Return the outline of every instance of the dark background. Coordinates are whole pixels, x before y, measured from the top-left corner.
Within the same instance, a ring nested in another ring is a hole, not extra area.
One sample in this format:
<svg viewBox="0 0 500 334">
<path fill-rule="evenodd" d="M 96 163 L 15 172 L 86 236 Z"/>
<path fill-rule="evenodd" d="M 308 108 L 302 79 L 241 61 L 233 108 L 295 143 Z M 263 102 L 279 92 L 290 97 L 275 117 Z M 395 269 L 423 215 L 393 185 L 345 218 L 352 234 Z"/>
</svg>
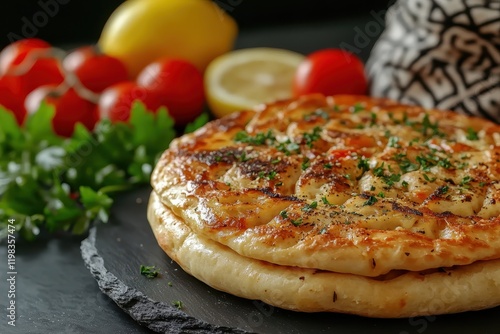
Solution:
<svg viewBox="0 0 500 334">
<path fill-rule="evenodd" d="M 124 0 L 7 0 L 0 5 L 0 47 L 4 47 L 12 41 L 25 37 L 36 37 L 41 38 L 55 45 L 61 45 L 85 43 L 93 43 L 97 41 L 103 26 L 112 12 Z M 290 23 L 332 20 L 363 14 L 367 14 L 372 10 L 379 10 L 386 9 L 393 0 L 345 0 L 339 1 L 295 0 L 214 0 L 227 10 L 237 21 L 243 31 L 254 27 L 273 26 Z"/>
</svg>

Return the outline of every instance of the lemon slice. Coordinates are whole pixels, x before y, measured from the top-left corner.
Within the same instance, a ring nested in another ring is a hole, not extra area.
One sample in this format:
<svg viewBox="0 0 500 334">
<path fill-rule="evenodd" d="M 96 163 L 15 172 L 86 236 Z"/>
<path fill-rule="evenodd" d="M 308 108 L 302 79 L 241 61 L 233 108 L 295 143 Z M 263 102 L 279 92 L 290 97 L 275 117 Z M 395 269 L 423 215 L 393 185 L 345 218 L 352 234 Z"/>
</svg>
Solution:
<svg viewBox="0 0 500 334">
<path fill-rule="evenodd" d="M 210 63 L 206 70 L 204 78 L 208 105 L 216 117 L 221 117 L 235 111 L 252 108 L 256 105 L 292 97 L 292 81 L 298 66 L 304 59 L 303 55 L 289 50 L 270 48 L 249 48 L 230 52 L 218 57 Z"/>
</svg>

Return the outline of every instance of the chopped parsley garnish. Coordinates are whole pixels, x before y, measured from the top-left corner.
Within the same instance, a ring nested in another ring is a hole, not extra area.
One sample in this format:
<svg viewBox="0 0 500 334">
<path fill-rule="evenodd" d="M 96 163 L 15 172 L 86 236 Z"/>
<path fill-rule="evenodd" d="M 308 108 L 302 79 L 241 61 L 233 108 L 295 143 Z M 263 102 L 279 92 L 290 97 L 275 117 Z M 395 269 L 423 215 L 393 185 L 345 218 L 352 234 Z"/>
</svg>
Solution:
<svg viewBox="0 0 500 334">
<path fill-rule="evenodd" d="M 394 156 L 393 159 L 397 162 L 400 169 L 403 174 L 413 171 L 418 170 L 420 166 L 417 164 L 411 162 L 404 153 L 399 153 Z"/>
<path fill-rule="evenodd" d="M 172 305 L 178 309 L 182 309 L 183 308 L 183 304 L 182 301 L 178 300 L 180 301 L 174 301 L 173 300 Z"/>
<path fill-rule="evenodd" d="M 326 120 L 330 119 L 329 118 L 329 115 L 325 110 L 320 108 L 309 114 L 305 115 L 304 116 L 304 120 L 308 121 L 309 120 L 314 116 L 317 116 L 322 118 Z"/>
<path fill-rule="evenodd" d="M 332 169 L 333 165 L 330 163 L 326 163 L 322 166 L 326 169 Z"/>
<path fill-rule="evenodd" d="M 416 161 L 419 163 L 421 168 L 425 171 L 429 171 L 431 167 L 432 167 L 436 166 L 439 160 L 440 159 L 436 156 L 428 154 L 427 156 L 423 155 L 419 155 L 416 157 Z"/>
<path fill-rule="evenodd" d="M 382 178 L 385 183 L 389 186 L 391 186 L 395 183 L 399 182 L 401 177 L 401 175 L 399 174 L 393 174 L 386 176 L 384 175 Z"/>
<path fill-rule="evenodd" d="M 357 168 L 361 169 L 363 173 L 369 170 L 370 168 L 369 164 L 369 160 L 364 158 L 360 157 L 360 160 L 358 162 Z"/>
<path fill-rule="evenodd" d="M 377 114 L 372 112 L 370 115 L 371 115 L 371 119 L 370 126 L 372 126 L 376 125 L 377 119 Z"/>
<path fill-rule="evenodd" d="M 291 219 L 291 223 L 295 226 L 300 226 L 303 222 L 302 218 L 298 218 L 300 219 L 292 220 Z"/>
<path fill-rule="evenodd" d="M 288 156 L 292 154 L 293 153 L 300 153 L 300 147 L 297 143 L 293 142 L 289 139 L 287 141 L 280 143 L 275 147 L 280 151 L 284 153 Z"/>
<path fill-rule="evenodd" d="M 310 159 L 306 157 L 305 157 L 302 162 L 301 167 L 302 170 L 306 170 L 310 165 Z"/>
<path fill-rule="evenodd" d="M 408 182 L 404 181 L 402 181 L 401 185 L 403 186 L 401 187 L 408 188 L 409 185 Z"/>
<path fill-rule="evenodd" d="M 321 198 L 322 202 L 326 205 L 331 205 L 331 204 L 325 196 Z"/>
<path fill-rule="evenodd" d="M 478 134 L 475 130 L 470 127 L 468 129 L 467 127 L 467 131 L 466 138 L 469 140 L 474 141 L 479 139 Z"/>
<path fill-rule="evenodd" d="M 379 166 L 375 167 L 373 170 L 373 174 L 378 177 L 379 177 L 383 176 L 384 172 L 384 168 L 385 164 L 384 162 Z"/>
<path fill-rule="evenodd" d="M 365 108 L 362 103 L 357 103 L 351 107 L 353 108 L 351 109 L 353 113 L 357 113 L 361 111 L 365 110 Z"/>
<path fill-rule="evenodd" d="M 377 201 L 378 203 L 378 199 L 374 196 L 370 196 L 367 201 L 366 200 L 363 204 L 363 206 L 369 206 L 374 205 Z"/>
<path fill-rule="evenodd" d="M 373 169 L 373 174 L 378 177 L 382 178 L 382 179 L 388 186 L 392 186 L 395 183 L 400 181 L 401 175 L 401 174 L 392 173 L 388 175 L 386 175 L 384 169 L 385 164 L 384 162 L 380 165 Z M 392 170 L 389 165 L 389 171 L 393 171 Z"/>
<path fill-rule="evenodd" d="M 260 178 L 267 178 L 268 180 L 272 180 L 276 178 L 277 172 L 275 171 L 271 171 L 267 173 L 262 171 L 258 174 L 259 179 Z"/>
<path fill-rule="evenodd" d="M 389 147 L 400 148 L 399 141 L 399 137 L 393 136 L 391 137 L 389 137 L 388 144 Z"/>
<path fill-rule="evenodd" d="M 303 206 L 301 210 L 305 212 L 309 212 L 313 210 L 317 207 L 317 201 L 313 201 L 312 203 L 308 204 L 307 203 L 304 207 Z"/>
<path fill-rule="evenodd" d="M 447 158 L 443 158 L 445 159 L 440 159 L 438 162 L 438 166 L 440 166 L 447 169 L 451 169 L 452 167 L 452 165 L 449 159 Z"/>
<path fill-rule="evenodd" d="M 267 176 L 268 179 L 271 180 L 275 179 L 275 178 L 277 174 L 277 172 L 275 171 L 270 171 Z"/>
<path fill-rule="evenodd" d="M 269 130 L 265 133 L 259 132 L 253 136 L 248 133 L 249 132 L 243 131 L 239 131 L 236 135 L 234 139 L 236 142 L 247 143 L 253 145 L 261 145 L 270 144 L 274 143 L 276 139 L 273 134 L 271 130 Z"/>
<path fill-rule="evenodd" d="M 249 159 L 246 154 L 246 151 L 242 151 L 242 152 L 239 156 L 238 158 L 240 162 L 245 162 L 249 160 Z"/>
<path fill-rule="evenodd" d="M 421 125 L 421 133 L 425 136 L 435 136 L 444 137 L 445 135 L 444 133 L 440 131 L 439 126 L 437 121 L 434 123 L 431 122 L 428 114 L 425 114 Z"/>
<path fill-rule="evenodd" d="M 289 218 L 288 217 L 287 211 L 286 210 L 282 210 L 280 213 L 280 216 L 285 219 Z"/>
<path fill-rule="evenodd" d="M 432 182 L 431 183 L 435 181 L 437 179 L 436 177 L 430 178 L 427 174 L 423 174 L 424 179 L 428 182 Z"/>
<path fill-rule="evenodd" d="M 312 148 L 315 141 L 317 141 L 322 136 L 320 136 L 322 129 L 319 127 L 318 126 L 313 128 L 312 132 L 308 132 L 303 134 L 303 137 L 307 146 L 310 148 Z"/>
<path fill-rule="evenodd" d="M 461 180 L 460 185 L 460 186 L 467 187 L 468 187 L 468 185 L 472 180 L 473 182 L 473 178 L 470 176 L 466 176 Z"/>
<path fill-rule="evenodd" d="M 377 197 L 381 198 L 385 198 L 385 194 L 382 192 L 381 192 L 377 194 Z"/>
<path fill-rule="evenodd" d="M 449 189 L 450 188 L 446 185 L 444 186 L 442 186 L 438 187 L 437 192 L 439 195 L 443 195 L 447 193 Z"/>
<path fill-rule="evenodd" d="M 150 279 L 157 277 L 159 273 L 156 269 L 158 269 L 154 266 L 147 266 L 141 265 L 140 268 L 140 274 Z"/>
</svg>

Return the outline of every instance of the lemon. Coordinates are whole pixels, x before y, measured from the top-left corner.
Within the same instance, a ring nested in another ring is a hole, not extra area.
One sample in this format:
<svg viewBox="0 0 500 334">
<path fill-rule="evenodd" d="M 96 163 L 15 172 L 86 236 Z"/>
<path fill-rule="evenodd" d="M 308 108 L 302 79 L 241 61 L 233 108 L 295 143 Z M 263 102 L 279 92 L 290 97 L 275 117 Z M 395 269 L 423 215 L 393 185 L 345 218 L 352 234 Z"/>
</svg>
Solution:
<svg viewBox="0 0 500 334">
<path fill-rule="evenodd" d="M 262 103 L 267 103 L 277 100 L 286 99 L 292 97 L 292 82 L 298 65 L 306 58 L 298 53 L 288 50 L 272 48 L 249 48 L 247 49 L 235 50 L 218 57 L 210 63 L 206 70 L 204 77 L 205 90 L 208 104 L 215 117 L 221 117 L 238 110 L 248 109 Z"/>
<path fill-rule="evenodd" d="M 124 62 L 133 78 L 146 66 L 157 59 L 167 57 L 184 59 L 190 61 L 202 71 L 216 57 L 232 49 L 238 30 L 236 22 L 213 2 L 209 0 L 128 0 L 121 4 L 112 14 L 106 23 L 101 34 L 98 44 L 104 53 L 116 57 Z"/>
</svg>

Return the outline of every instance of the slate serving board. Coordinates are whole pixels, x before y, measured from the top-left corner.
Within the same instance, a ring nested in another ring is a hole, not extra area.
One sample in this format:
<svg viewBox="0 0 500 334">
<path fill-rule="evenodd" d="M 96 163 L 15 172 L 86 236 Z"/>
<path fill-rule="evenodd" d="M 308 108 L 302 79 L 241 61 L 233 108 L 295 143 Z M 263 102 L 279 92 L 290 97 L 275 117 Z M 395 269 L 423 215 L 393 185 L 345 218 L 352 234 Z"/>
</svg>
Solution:
<svg viewBox="0 0 500 334">
<path fill-rule="evenodd" d="M 348 315 L 323 313 L 309 314 L 288 311 L 267 305 L 261 302 L 242 299 L 213 289 L 187 274 L 163 252 L 157 244 L 146 218 L 146 211 L 150 188 L 145 188 L 125 194 L 118 198 L 113 208 L 111 221 L 107 224 L 98 224 L 91 232 L 88 238 L 82 242 L 82 253 L 85 263 L 97 281 L 101 290 L 134 319 L 144 326 L 155 332 L 172 334 L 179 333 L 259 333 L 263 334 L 322 333 L 352 334 L 361 333 L 395 333 L 399 334 L 422 333 L 471 333 L 494 334 L 500 333 L 499 319 L 500 315 L 500 307 L 488 310 L 452 315 L 398 319 L 372 319 Z M 158 266 L 161 275 L 154 279 L 149 279 L 139 274 L 140 264 Z M 179 310 L 171 304 L 175 301 L 182 301 L 183 307 Z"/>
</svg>

